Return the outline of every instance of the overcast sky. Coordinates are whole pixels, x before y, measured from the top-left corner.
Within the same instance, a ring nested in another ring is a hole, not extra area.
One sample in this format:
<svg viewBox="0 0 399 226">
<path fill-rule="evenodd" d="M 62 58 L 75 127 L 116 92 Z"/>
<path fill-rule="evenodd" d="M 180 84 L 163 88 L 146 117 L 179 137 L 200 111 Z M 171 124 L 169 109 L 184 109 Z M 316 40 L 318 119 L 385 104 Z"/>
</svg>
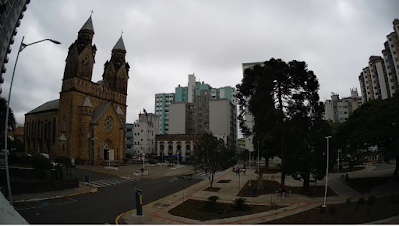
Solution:
<svg viewBox="0 0 399 226">
<path fill-rule="evenodd" d="M 339 93 L 341 97 L 349 95 L 351 87 L 357 87 L 360 95 L 358 77 L 362 69 L 368 65 L 369 55 L 380 55 L 387 35 L 393 31 L 392 21 L 399 16 L 399 0 L 300 0 L 283 0 L 279 1 L 265 0 L 167 0 L 113 0 L 74 0 L 64 1 L 42 0 L 30 2 L 9 55 L 2 96 L 7 97 L 14 63 L 21 39 L 25 36 L 24 44 L 48 38 L 60 41 L 62 45 L 55 45 L 50 42 L 45 42 L 26 48 L 20 55 L 13 87 L 11 105 L 18 123 L 24 123 L 24 114 L 49 100 L 58 99 L 69 46 L 76 40 L 78 32 L 93 11 L 93 24 L 95 32 L 93 42 L 97 47 L 93 76 L 94 83 L 102 79 L 105 61 L 110 59 L 111 50 L 123 32 L 123 37 L 127 51 L 127 60 L 131 66 L 129 76 L 127 122 L 133 122 L 138 118 L 138 114 L 145 106 L 148 112 L 154 112 L 154 97 L 156 93 L 167 93 L 174 92 L 177 85 L 187 86 L 189 73 L 195 73 L 197 80 L 203 81 L 213 87 L 234 86 L 242 80 L 242 63 L 264 61 L 274 58 L 280 58 L 286 61 L 295 60 L 306 61 L 310 70 L 314 71 L 320 82 L 320 96 L 323 101 L 330 98 L 331 92 Z"/>
</svg>

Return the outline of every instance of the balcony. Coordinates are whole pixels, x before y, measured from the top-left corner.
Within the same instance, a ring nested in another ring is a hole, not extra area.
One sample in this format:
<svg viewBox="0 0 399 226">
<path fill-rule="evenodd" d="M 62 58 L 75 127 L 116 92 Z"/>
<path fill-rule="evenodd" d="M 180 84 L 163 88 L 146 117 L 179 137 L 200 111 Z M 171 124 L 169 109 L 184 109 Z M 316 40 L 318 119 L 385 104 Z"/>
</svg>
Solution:
<svg viewBox="0 0 399 226">
<path fill-rule="evenodd" d="M 22 12 L 19 17 L 19 19 L 23 19 L 24 15 Z"/>
<path fill-rule="evenodd" d="M 9 62 L 9 58 L 7 56 L 3 59 L 5 60 L 3 61 L 5 64 Z"/>
<path fill-rule="evenodd" d="M 7 53 L 10 54 L 12 49 L 10 46 L 7 50 Z"/>
<path fill-rule="evenodd" d="M 13 36 L 17 35 L 18 30 L 17 29 L 16 27 L 13 33 Z"/>
<path fill-rule="evenodd" d="M 14 44 L 15 39 L 14 38 L 13 36 L 10 41 L 10 45 Z"/>
<path fill-rule="evenodd" d="M 16 24 L 16 27 L 19 27 L 21 25 L 21 21 L 19 19 Z"/>
<path fill-rule="evenodd" d="M 133 133 L 126 133 L 125 137 L 133 137 Z"/>
<path fill-rule="evenodd" d="M 1 70 L 1 74 L 4 73 L 6 73 L 6 68 L 4 64 Z M 0 75 L 1 76 L 1 80 L 4 81 L 3 77 Z M 2 82 L 0 82 L 0 83 L 4 83 Z"/>
</svg>

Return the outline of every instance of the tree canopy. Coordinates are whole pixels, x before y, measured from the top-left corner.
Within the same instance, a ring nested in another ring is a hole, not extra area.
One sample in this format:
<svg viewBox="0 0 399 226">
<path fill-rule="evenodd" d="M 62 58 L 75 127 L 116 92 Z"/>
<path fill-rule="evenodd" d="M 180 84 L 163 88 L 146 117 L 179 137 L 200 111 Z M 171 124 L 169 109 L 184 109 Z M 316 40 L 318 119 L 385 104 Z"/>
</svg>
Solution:
<svg viewBox="0 0 399 226">
<path fill-rule="evenodd" d="M 194 147 L 194 151 L 192 155 L 194 168 L 200 170 L 204 172 L 208 178 L 210 183 L 210 187 L 212 187 L 215 173 L 219 171 L 223 170 L 231 166 L 231 162 L 234 152 L 228 150 L 223 140 L 216 137 L 210 132 L 206 132 L 201 134 L 200 138 L 196 140 Z"/>
<path fill-rule="evenodd" d="M 399 142 L 398 138 L 399 134 L 399 95 L 395 95 L 392 98 L 384 100 L 373 100 L 362 105 L 359 109 L 355 110 L 346 122 L 340 125 L 337 133 L 333 136 L 334 144 L 337 148 L 341 148 L 346 154 L 355 155 L 359 154 L 359 152 L 364 153 L 364 150 L 372 146 L 377 146 L 382 153 L 387 156 L 396 158 L 396 168 L 393 176 L 397 177 L 399 165 Z"/>
<path fill-rule="evenodd" d="M 299 114 L 306 115 L 307 120 L 312 117 L 315 111 L 314 107 L 319 99 L 318 93 L 319 85 L 318 81 L 313 71 L 308 70 L 307 63 L 293 60 L 287 63 L 281 60 L 272 58 L 268 61 L 254 66 L 245 70 L 243 79 L 237 86 L 237 98 L 239 102 L 240 113 L 238 118 L 241 131 L 245 136 L 254 135 L 253 142 L 261 141 L 263 150 L 262 155 L 268 158 L 277 155 L 282 159 L 282 169 L 281 184 L 284 184 L 286 171 L 285 154 L 287 150 L 286 144 L 291 141 L 287 137 L 288 124 L 295 122 L 294 115 Z M 252 132 L 246 125 L 245 116 L 248 112 L 254 116 L 254 127 Z"/>
</svg>

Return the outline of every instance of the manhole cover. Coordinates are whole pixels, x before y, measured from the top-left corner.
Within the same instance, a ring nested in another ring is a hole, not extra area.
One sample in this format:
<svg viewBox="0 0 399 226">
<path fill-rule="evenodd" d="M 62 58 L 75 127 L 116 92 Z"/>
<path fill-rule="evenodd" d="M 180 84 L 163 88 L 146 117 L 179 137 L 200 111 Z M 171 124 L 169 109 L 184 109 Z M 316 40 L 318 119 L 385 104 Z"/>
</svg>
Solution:
<svg viewBox="0 0 399 226">
<path fill-rule="evenodd" d="M 164 204 L 161 206 L 165 207 L 169 207 L 171 205 L 169 204 Z"/>
</svg>

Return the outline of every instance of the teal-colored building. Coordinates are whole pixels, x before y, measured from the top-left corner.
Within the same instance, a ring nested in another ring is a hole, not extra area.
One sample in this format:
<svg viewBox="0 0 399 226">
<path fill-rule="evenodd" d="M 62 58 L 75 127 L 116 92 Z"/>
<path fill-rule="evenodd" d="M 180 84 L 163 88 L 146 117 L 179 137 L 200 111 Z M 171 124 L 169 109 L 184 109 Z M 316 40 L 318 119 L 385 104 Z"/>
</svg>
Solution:
<svg viewBox="0 0 399 226">
<path fill-rule="evenodd" d="M 175 94 L 173 93 L 163 93 L 159 94 L 155 94 L 155 108 L 154 112 L 156 116 L 159 116 L 159 134 L 169 134 L 169 108 L 170 104 L 174 102 Z"/>
</svg>

